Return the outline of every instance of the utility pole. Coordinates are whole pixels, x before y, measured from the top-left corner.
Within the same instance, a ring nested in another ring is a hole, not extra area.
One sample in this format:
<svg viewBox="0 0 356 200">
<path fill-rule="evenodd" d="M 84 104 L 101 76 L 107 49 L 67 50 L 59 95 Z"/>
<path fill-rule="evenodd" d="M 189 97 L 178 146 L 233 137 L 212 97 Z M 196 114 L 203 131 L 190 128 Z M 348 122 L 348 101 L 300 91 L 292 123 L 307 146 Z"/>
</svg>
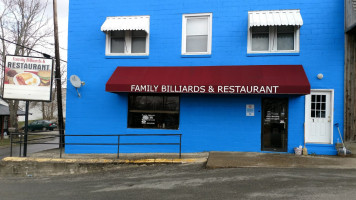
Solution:
<svg viewBox="0 0 356 200">
<path fill-rule="evenodd" d="M 59 45 L 58 32 L 57 11 L 57 1 L 53 0 L 53 8 L 54 28 L 55 49 L 55 67 L 56 65 L 55 75 L 57 94 L 57 103 L 58 117 L 58 121 L 60 137 L 59 142 L 60 140 L 59 147 L 61 149 L 64 145 L 64 125 L 63 120 L 62 99 L 62 94 L 60 66 L 60 60 Z"/>
</svg>

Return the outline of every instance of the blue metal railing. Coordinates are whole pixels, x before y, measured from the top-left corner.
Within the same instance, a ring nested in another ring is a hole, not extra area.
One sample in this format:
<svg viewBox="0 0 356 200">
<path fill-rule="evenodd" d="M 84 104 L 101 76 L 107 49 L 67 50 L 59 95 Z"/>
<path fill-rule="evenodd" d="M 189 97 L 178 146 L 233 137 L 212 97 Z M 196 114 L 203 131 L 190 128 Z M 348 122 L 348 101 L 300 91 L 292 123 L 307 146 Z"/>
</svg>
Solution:
<svg viewBox="0 0 356 200">
<path fill-rule="evenodd" d="M 111 143 L 94 143 L 74 142 L 62 143 L 58 142 L 54 143 L 48 142 L 41 142 L 41 140 L 55 138 L 60 136 L 60 134 L 54 134 L 32 133 L 28 133 L 27 136 L 44 136 L 42 137 L 34 138 L 30 139 L 26 142 L 21 139 L 26 134 L 22 133 L 10 133 L 10 157 L 12 157 L 13 150 L 13 144 L 19 144 L 20 151 L 19 155 L 21 158 L 21 152 L 22 144 L 58 144 L 60 148 L 59 147 L 60 154 L 60 158 L 62 158 L 62 152 L 63 146 L 70 145 L 106 145 L 117 146 L 117 158 L 119 158 L 120 150 L 120 146 L 135 145 L 174 145 L 179 146 L 179 158 L 181 158 L 181 150 L 182 134 L 127 134 L 93 135 L 79 135 L 65 134 L 65 137 L 117 137 L 117 142 Z M 127 142 L 123 143 L 119 141 L 123 137 L 152 137 L 154 136 L 175 137 L 179 137 L 179 142 L 162 142 L 154 143 L 150 142 L 136 143 Z M 17 140 L 15 140 L 14 136 L 18 136 Z"/>
</svg>

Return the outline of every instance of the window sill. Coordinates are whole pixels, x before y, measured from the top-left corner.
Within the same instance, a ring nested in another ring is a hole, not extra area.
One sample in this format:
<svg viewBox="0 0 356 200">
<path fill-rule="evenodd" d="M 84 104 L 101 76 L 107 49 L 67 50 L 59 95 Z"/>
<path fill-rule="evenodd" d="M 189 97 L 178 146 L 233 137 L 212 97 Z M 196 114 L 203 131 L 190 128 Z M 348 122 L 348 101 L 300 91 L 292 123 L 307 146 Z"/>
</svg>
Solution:
<svg viewBox="0 0 356 200">
<path fill-rule="evenodd" d="M 289 53 L 288 52 L 284 53 L 247 53 L 247 57 L 256 57 L 271 56 L 299 56 L 300 54 L 300 52 L 293 52 Z"/>
<path fill-rule="evenodd" d="M 196 54 L 198 55 L 181 55 L 182 58 L 211 58 L 212 55 L 210 54 L 202 55 Z"/>
<path fill-rule="evenodd" d="M 105 56 L 106 59 L 148 59 L 149 57 L 148 55 L 136 56 L 132 56 L 127 55 L 123 56 Z"/>
</svg>

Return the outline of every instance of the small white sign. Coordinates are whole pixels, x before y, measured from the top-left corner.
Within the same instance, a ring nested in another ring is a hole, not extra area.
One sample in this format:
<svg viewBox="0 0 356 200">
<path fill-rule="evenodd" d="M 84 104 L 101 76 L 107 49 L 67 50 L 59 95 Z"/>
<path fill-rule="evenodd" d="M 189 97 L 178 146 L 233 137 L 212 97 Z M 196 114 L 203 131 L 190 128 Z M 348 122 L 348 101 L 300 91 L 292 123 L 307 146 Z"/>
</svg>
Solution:
<svg viewBox="0 0 356 200">
<path fill-rule="evenodd" d="M 246 104 L 246 116 L 254 116 L 254 104 Z"/>
</svg>

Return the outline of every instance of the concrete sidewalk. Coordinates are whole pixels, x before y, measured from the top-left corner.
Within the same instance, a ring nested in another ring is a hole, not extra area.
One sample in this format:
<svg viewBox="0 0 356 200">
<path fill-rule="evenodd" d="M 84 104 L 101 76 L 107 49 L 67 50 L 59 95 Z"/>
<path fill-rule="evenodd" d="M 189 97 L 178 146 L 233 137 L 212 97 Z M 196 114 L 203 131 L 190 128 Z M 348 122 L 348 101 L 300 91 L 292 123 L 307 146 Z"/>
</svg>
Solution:
<svg viewBox="0 0 356 200">
<path fill-rule="evenodd" d="M 342 169 L 356 169 L 356 157 L 350 157 L 328 156 L 297 156 L 293 154 L 285 154 L 263 153 L 239 152 L 210 152 L 209 155 L 206 167 L 211 169 L 220 168 L 226 168 L 249 167 L 257 167 L 280 168 L 319 168 Z"/>
</svg>

